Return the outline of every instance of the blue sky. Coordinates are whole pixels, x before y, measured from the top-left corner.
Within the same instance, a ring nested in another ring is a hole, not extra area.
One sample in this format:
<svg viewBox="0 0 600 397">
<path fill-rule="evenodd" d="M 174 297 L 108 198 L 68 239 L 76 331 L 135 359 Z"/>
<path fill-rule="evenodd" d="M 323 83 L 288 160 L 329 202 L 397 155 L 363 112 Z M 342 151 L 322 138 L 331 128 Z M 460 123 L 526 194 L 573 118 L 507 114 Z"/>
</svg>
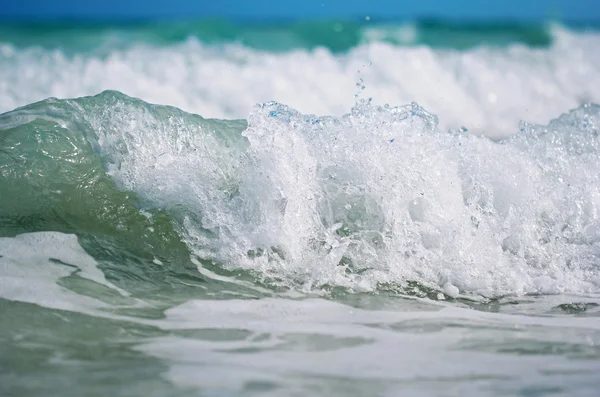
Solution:
<svg viewBox="0 0 600 397">
<path fill-rule="evenodd" d="M 246 18 L 277 18 L 286 17 L 309 18 L 369 16 L 408 18 L 423 16 L 434 16 L 463 19 L 499 18 L 522 19 L 537 19 L 556 18 L 574 20 L 600 21 L 600 0 L 173 0 L 167 1 L 145 0 L 6 0 L 9 4 L 4 4 L 0 9 L 0 18 L 59 18 L 63 17 L 96 18 L 132 17 L 147 18 L 191 18 L 212 16 Z"/>
</svg>

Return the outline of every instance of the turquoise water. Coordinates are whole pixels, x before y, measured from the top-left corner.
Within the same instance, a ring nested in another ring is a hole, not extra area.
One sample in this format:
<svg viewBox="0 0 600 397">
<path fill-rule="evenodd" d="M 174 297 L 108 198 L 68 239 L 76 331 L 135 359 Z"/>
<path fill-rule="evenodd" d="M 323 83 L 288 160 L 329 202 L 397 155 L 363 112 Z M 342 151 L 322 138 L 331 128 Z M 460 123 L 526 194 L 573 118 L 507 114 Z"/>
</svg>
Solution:
<svg viewBox="0 0 600 397">
<path fill-rule="evenodd" d="M 239 22 L 205 21 L 191 23 L 3 24 L 0 32 L 0 192 L 0 394 L 10 396 L 130 395 L 169 396 L 307 395 L 346 396 L 449 395 L 595 396 L 598 389 L 600 326 L 600 136 L 600 91 L 600 35 L 593 30 L 557 24 L 476 26 L 427 21 L 401 24 L 377 21 L 289 22 L 246 24 Z"/>
<path fill-rule="evenodd" d="M 463 49 L 482 44 L 500 46 L 516 43 L 534 47 L 548 47 L 553 40 L 548 23 L 529 24 L 512 22 L 468 23 L 451 22 L 433 19 L 401 22 L 372 19 L 368 17 L 361 20 L 281 21 L 277 20 L 257 22 L 235 21 L 215 19 L 163 22 L 137 20 L 116 22 L 88 21 L 69 21 L 16 23 L 5 22 L 1 24 L 0 33 L 4 39 L 19 46 L 40 45 L 51 48 L 68 46 L 80 50 L 84 50 L 99 46 L 108 41 L 113 45 L 126 46 L 136 42 L 143 42 L 156 45 L 170 45 L 192 39 L 212 44 L 235 42 L 254 48 L 272 51 L 284 51 L 293 48 L 307 48 L 323 47 L 335 52 L 346 51 L 360 44 L 376 41 L 406 45 L 424 45 L 435 48 L 439 47 Z M 600 26 L 592 24 L 574 24 L 573 28 L 580 30 L 595 30 Z"/>
</svg>

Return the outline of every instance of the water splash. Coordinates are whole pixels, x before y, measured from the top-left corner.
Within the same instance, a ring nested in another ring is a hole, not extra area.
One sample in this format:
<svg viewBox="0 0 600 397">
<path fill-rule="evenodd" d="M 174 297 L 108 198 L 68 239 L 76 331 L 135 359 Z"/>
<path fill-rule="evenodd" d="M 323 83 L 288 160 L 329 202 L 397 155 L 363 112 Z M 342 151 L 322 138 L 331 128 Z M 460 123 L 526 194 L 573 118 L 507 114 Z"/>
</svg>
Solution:
<svg viewBox="0 0 600 397">
<path fill-rule="evenodd" d="M 107 92 L 95 97 L 35 104 L 14 114 L 28 114 L 29 119 L 62 112 L 61 119 L 79 120 L 64 127 L 71 134 L 84 134 L 102 159 L 106 171 L 119 187 L 135 193 L 143 207 L 167 212 L 200 265 L 211 262 L 226 270 L 242 269 L 267 284 L 309 290 L 338 287 L 359 291 L 373 291 L 383 288 L 409 288 L 445 292 L 448 296 L 469 295 L 494 296 L 531 293 L 583 293 L 600 291 L 599 183 L 600 145 L 598 134 L 600 107 L 591 104 L 579 108 L 544 126 L 523 124 L 521 132 L 500 142 L 459 132 L 453 134 L 440 131 L 437 117 L 415 103 L 402 107 L 380 106 L 362 100 L 344 117 L 306 115 L 275 101 L 256 106 L 246 123 L 203 119 L 172 108 L 151 105 L 115 92 Z M 9 126 L 27 120 L 7 115 Z M 48 127 L 54 133 L 52 125 L 36 124 L 38 133 Z"/>
</svg>

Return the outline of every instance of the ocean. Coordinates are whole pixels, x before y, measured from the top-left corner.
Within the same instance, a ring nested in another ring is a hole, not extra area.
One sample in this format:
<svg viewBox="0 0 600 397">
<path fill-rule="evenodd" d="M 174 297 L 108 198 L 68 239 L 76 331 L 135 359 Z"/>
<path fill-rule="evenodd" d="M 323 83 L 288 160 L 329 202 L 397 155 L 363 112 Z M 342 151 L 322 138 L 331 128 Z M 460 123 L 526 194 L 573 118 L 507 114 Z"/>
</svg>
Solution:
<svg viewBox="0 0 600 397">
<path fill-rule="evenodd" d="M 430 20 L 407 22 L 366 19 L 302 21 L 81 22 L 83 21 L 0 23 L 0 396 L 8 396 L 460 396 L 597 396 L 600 382 L 600 26 L 552 22 L 476 24 Z"/>
</svg>

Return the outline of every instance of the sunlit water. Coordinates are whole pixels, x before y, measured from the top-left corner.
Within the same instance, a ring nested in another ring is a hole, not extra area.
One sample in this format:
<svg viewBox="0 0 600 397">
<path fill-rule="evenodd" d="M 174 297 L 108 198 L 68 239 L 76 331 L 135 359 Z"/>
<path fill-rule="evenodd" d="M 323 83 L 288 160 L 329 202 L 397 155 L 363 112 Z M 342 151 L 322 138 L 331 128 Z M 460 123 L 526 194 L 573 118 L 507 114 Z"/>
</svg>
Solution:
<svg viewBox="0 0 600 397">
<path fill-rule="evenodd" d="M 600 136 L 598 47 L 600 36 L 555 26 L 548 30 L 548 45 L 538 45 L 529 31 L 502 31 L 492 38 L 525 35 L 521 43 L 486 43 L 476 46 L 448 45 L 432 32 L 407 25 L 393 29 L 363 29 L 358 42 L 323 35 L 316 44 L 290 44 L 289 39 L 317 40 L 300 28 L 280 43 L 284 50 L 268 48 L 253 29 L 239 33 L 242 43 L 221 43 L 207 35 L 159 43 L 139 39 L 137 30 L 80 33 L 76 38 L 96 47 L 84 50 L 77 40 L 56 48 L 28 31 L 8 32 L 0 51 L 0 133 L 0 396 L 142 395 L 147 396 L 399 396 L 596 396 L 600 387 Z"/>
</svg>

